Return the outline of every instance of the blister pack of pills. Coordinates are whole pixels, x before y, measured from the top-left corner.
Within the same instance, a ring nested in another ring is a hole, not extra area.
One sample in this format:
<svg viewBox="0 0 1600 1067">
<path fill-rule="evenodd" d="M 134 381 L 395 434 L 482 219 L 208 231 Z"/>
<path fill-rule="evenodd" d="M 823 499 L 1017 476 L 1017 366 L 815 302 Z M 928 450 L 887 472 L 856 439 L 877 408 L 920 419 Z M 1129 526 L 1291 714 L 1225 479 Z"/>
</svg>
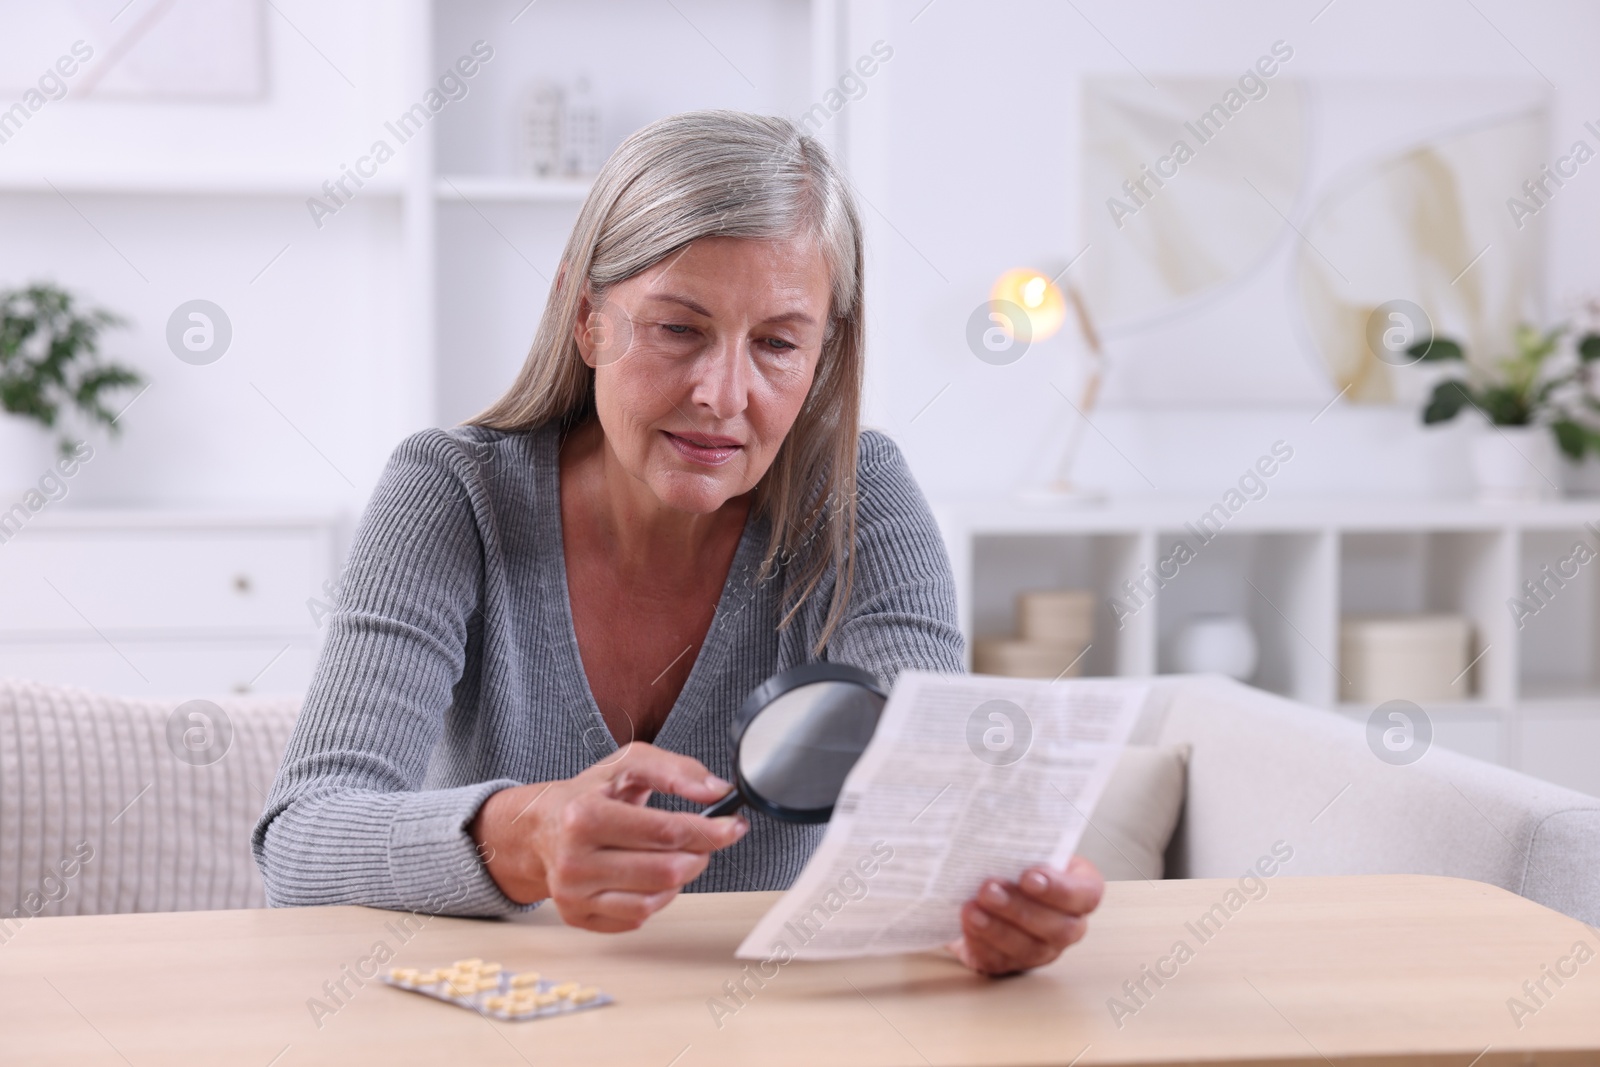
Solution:
<svg viewBox="0 0 1600 1067">
<path fill-rule="evenodd" d="M 384 981 L 394 987 L 419 993 L 502 1020 L 519 1021 L 564 1014 L 602 1006 L 613 1002 L 613 998 L 597 989 L 574 981 L 556 981 L 531 971 L 507 972 L 500 963 L 475 958 L 457 961 L 449 966 L 433 969 L 395 967 L 384 975 Z"/>
</svg>

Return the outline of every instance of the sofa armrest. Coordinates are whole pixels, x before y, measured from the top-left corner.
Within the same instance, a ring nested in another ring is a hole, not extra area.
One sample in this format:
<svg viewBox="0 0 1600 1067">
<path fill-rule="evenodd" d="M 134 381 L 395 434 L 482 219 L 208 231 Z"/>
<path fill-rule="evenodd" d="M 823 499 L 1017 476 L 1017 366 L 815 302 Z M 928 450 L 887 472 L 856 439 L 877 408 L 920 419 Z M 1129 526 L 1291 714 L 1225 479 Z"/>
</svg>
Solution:
<svg viewBox="0 0 1600 1067">
<path fill-rule="evenodd" d="M 1434 746 L 1412 765 L 1396 766 L 1379 759 L 1368 747 L 1364 725 L 1220 677 L 1188 676 L 1157 680 L 1154 698 L 1135 736 L 1149 743 L 1192 744 L 1185 808 L 1168 853 L 1168 875 L 1175 877 L 1236 877 L 1280 840 L 1294 850 L 1283 871 L 1293 875 L 1407 873 L 1461 877 L 1491 883 L 1595 925 L 1600 917 L 1600 800 Z"/>
</svg>

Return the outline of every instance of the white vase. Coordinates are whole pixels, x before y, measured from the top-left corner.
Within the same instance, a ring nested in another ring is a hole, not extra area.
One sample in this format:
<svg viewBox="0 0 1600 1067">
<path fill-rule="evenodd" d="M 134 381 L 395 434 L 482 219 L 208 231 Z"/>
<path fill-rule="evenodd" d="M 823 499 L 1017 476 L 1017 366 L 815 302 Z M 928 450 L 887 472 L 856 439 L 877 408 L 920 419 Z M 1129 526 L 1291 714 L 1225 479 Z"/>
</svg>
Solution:
<svg viewBox="0 0 1600 1067">
<path fill-rule="evenodd" d="M 1239 615 L 1199 615 L 1183 622 L 1172 640 L 1171 655 L 1174 670 L 1180 673 L 1218 673 L 1245 682 L 1254 675 L 1258 663 L 1259 649 L 1257 639 L 1248 621 Z"/>
<path fill-rule="evenodd" d="M 0 410 L 0 510 L 9 507 L 30 489 L 37 489 L 40 478 L 48 473 L 56 458 L 54 433 L 36 421 Z"/>
<path fill-rule="evenodd" d="M 1546 426 L 1484 426 L 1473 438 L 1471 444 L 1471 461 L 1478 499 L 1488 502 L 1505 503 L 1553 499 L 1560 496 L 1562 479 L 1561 458 L 1551 429 Z"/>
</svg>

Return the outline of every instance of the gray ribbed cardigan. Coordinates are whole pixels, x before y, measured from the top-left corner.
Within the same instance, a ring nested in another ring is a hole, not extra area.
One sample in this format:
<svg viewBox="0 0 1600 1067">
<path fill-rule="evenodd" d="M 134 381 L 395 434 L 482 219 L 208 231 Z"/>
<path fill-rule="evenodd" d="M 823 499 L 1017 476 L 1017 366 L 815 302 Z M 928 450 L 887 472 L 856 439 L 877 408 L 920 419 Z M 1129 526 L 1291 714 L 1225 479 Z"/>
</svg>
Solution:
<svg viewBox="0 0 1600 1067">
<path fill-rule="evenodd" d="M 617 749 L 591 694 L 579 656 L 568 596 L 559 501 L 558 431 L 550 426 L 520 434 L 468 427 L 415 433 L 395 449 L 355 534 L 329 628 L 303 708 L 251 843 L 272 905 L 356 904 L 463 915 L 496 915 L 520 910 L 488 877 L 466 828 L 487 796 L 509 786 L 572 777 Z M 854 586 L 846 619 L 831 637 L 823 658 L 865 668 L 889 684 L 901 668 L 960 671 L 964 660 L 950 564 L 930 512 L 897 447 L 880 433 L 861 434 Z M 832 575 L 786 629 L 779 629 L 784 573 L 757 581 L 769 527 L 753 514 L 741 535 L 714 618 L 685 685 L 653 743 L 691 756 L 731 780 L 728 725 L 748 692 L 774 673 L 810 660 L 831 595 Z M 690 892 L 787 888 L 819 841 L 822 827 L 787 824 L 754 814 L 746 837 L 715 855 Z M 688 801 L 656 794 L 652 806 L 692 811 Z"/>
</svg>

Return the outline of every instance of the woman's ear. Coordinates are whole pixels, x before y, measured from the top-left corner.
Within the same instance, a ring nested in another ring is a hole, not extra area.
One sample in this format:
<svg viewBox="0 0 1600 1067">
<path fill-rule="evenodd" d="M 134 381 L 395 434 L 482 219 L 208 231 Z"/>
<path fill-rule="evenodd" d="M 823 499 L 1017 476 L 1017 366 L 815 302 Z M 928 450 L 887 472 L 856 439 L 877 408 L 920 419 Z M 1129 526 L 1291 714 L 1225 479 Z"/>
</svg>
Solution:
<svg viewBox="0 0 1600 1067">
<path fill-rule="evenodd" d="M 583 361 L 591 368 L 595 367 L 598 354 L 593 325 L 594 311 L 588 286 L 584 286 L 580 294 L 573 330 L 573 337 Z"/>
<path fill-rule="evenodd" d="M 609 294 L 602 296 L 597 303 L 593 292 L 586 286 L 580 297 L 574 329 L 574 339 L 584 362 L 592 369 L 619 361 L 631 351 L 633 342 L 633 324 L 627 309 Z"/>
</svg>

